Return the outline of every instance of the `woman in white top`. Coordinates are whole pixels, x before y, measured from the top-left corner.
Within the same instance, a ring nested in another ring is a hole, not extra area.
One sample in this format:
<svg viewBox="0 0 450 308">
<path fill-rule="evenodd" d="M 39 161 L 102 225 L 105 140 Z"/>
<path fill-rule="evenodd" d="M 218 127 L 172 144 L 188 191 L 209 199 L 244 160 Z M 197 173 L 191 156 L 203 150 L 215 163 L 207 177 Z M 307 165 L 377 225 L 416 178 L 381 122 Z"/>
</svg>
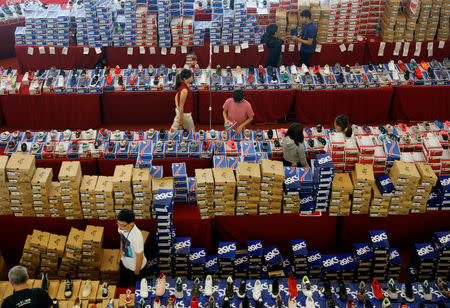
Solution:
<svg viewBox="0 0 450 308">
<path fill-rule="evenodd" d="M 339 115 L 335 118 L 334 125 L 334 126 L 337 132 L 339 132 L 345 135 L 346 138 L 350 138 L 352 135 L 352 129 L 350 125 L 349 127 L 349 119 L 347 116 L 343 115 Z"/>
</svg>

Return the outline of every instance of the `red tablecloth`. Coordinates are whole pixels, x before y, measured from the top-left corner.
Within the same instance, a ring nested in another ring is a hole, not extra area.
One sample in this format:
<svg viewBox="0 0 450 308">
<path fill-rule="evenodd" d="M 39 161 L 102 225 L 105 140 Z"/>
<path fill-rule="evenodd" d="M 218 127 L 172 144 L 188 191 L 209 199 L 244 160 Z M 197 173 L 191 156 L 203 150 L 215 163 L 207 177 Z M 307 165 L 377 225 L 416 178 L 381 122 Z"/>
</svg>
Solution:
<svg viewBox="0 0 450 308">
<path fill-rule="evenodd" d="M 25 22 L 24 20 L 16 22 L 7 24 L 1 24 L 0 27 L 0 39 L 2 43 L 0 47 L 0 59 L 7 58 L 11 58 L 15 56 L 14 46 L 15 42 L 15 31 L 16 27 L 20 26 L 24 26 Z"/>
<path fill-rule="evenodd" d="M 431 87 L 427 86 L 420 87 L 420 86 L 403 86 L 395 88 L 392 105 L 391 118 L 398 120 L 448 120 L 450 117 L 450 86 L 435 86 Z"/>
<path fill-rule="evenodd" d="M 425 41 L 421 42 L 421 49 L 419 56 L 415 56 L 414 54 L 416 50 L 416 42 L 409 42 L 410 44 L 407 56 L 403 58 L 403 50 L 405 43 L 402 43 L 398 56 L 394 56 L 393 54 L 396 44 L 395 42 L 385 42 L 385 46 L 384 51 L 382 56 L 378 56 L 380 48 L 381 39 L 375 38 L 369 38 L 367 41 L 367 52 L 365 61 L 367 64 L 370 60 L 373 63 L 387 63 L 391 60 L 397 61 L 401 60 L 404 62 L 409 62 L 413 58 L 416 60 L 421 60 L 430 61 L 434 59 L 441 61 L 446 57 L 450 56 L 450 41 L 445 41 L 444 48 L 439 48 L 439 41 Z M 432 56 L 428 56 L 428 43 L 433 43 L 433 49 Z"/>
<path fill-rule="evenodd" d="M 93 48 L 89 48 L 89 52 L 87 55 L 83 54 L 84 47 L 78 46 L 69 46 L 67 55 L 62 54 L 63 47 L 55 47 L 55 54 L 51 55 L 49 52 L 49 47 L 45 47 L 45 54 L 39 54 L 39 47 L 35 46 L 20 46 L 16 45 L 15 48 L 16 56 L 22 73 L 23 73 L 29 70 L 35 70 L 43 68 L 48 69 L 54 66 L 59 69 L 61 68 L 70 69 L 75 67 L 79 68 L 92 68 L 103 56 L 103 51 L 98 55 Z M 28 48 L 33 47 L 33 55 L 28 55 Z"/>
<path fill-rule="evenodd" d="M 44 94 L 36 96 L 32 96 L 24 94 L 18 95 L 9 95 L 0 97 L 0 102 L 5 122 L 7 126 L 13 128 L 36 129 L 50 129 L 59 128 L 63 129 L 72 128 L 95 128 L 101 125 L 100 96 L 95 94 L 84 95 L 70 94 Z"/>
<path fill-rule="evenodd" d="M 384 122 L 388 120 L 390 107 L 394 89 L 392 88 L 378 88 L 376 89 L 352 89 L 305 91 L 297 91 L 295 99 L 295 106 L 296 120 L 305 123 L 332 123 L 337 115 L 342 114 L 347 115 L 352 123 L 363 123 Z"/>
<path fill-rule="evenodd" d="M 129 47 L 106 47 L 106 56 L 108 65 L 113 66 L 119 65 L 121 67 L 126 67 L 129 63 L 136 67 L 140 64 L 144 65 L 145 67 L 151 64 L 158 67 L 162 64 L 169 66 L 175 64 L 179 67 L 183 67 L 186 61 L 186 54 L 181 54 L 181 47 L 173 47 L 177 53 L 171 54 L 171 48 L 166 48 L 166 55 L 162 55 L 161 52 L 162 48 L 158 47 L 155 47 L 155 53 L 150 55 L 150 47 L 145 47 L 145 54 L 140 54 L 140 47 L 131 47 L 133 50 L 132 56 L 128 54 Z M 203 46 L 197 46 L 187 47 L 187 52 L 193 51 L 197 56 L 197 60 L 200 67 L 207 67 L 209 62 L 209 45 L 205 45 Z"/>
<path fill-rule="evenodd" d="M 176 92 L 167 91 L 156 92 L 106 92 L 102 94 L 102 106 L 103 124 L 110 125 L 118 125 L 167 124 L 168 129 L 172 125 L 175 114 L 175 96 Z M 197 119 L 198 109 L 198 92 L 193 92 L 193 113 L 194 123 Z"/>
<path fill-rule="evenodd" d="M 245 91 L 246 96 L 245 99 L 249 101 L 255 114 L 254 123 L 274 122 L 279 119 L 284 118 L 294 102 L 295 90 L 274 90 L 260 91 L 256 90 L 254 91 Z M 212 113 L 212 124 L 223 124 L 223 105 L 226 99 L 232 97 L 232 92 L 224 91 L 208 92 L 210 91 L 199 91 L 199 122 L 203 124 L 209 124 L 209 107 L 211 101 Z"/>
</svg>

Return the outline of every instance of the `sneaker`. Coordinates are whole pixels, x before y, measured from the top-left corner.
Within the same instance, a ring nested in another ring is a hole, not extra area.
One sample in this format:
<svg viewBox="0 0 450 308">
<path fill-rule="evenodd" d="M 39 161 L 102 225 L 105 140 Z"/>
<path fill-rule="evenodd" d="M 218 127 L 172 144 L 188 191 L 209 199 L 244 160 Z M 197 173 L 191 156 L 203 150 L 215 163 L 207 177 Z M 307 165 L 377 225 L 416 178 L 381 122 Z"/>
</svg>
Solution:
<svg viewBox="0 0 450 308">
<path fill-rule="evenodd" d="M 283 302 L 281 297 L 278 293 L 278 296 L 276 298 L 276 302 L 275 307 L 278 308 L 283 308 Z"/>
<path fill-rule="evenodd" d="M 405 299 L 409 302 L 414 302 L 414 295 L 413 291 L 412 284 L 409 280 L 405 285 L 405 292 L 404 290 Z"/>
<path fill-rule="evenodd" d="M 364 308 L 373 308 L 373 306 L 369 299 L 366 299 L 364 303 Z"/>
<path fill-rule="evenodd" d="M 324 67 L 323 73 L 325 76 L 329 76 L 330 74 L 330 68 L 328 64 L 327 63 Z"/>
<path fill-rule="evenodd" d="M 230 299 L 232 299 L 234 295 L 233 284 L 233 280 L 231 276 L 230 275 L 227 279 L 226 289 L 225 292 L 225 296 L 229 298 Z"/>
<path fill-rule="evenodd" d="M 381 300 L 383 299 L 382 287 L 381 286 L 378 282 L 378 281 L 374 279 L 371 285 L 372 285 L 372 290 L 374 295 L 376 299 Z"/>
<path fill-rule="evenodd" d="M 239 287 L 238 293 L 237 293 L 239 298 L 243 298 L 246 297 L 246 282 L 245 280 L 241 280 Z"/>
<path fill-rule="evenodd" d="M 363 302 L 365 298 L 366 292 L 366 286 L 364 282 L 362 280 L 359 285 L 357 293 L 357 297 L 358 301 Z"/>
<path fill-rule="evenodd" d="M 311 296 L 312 296 L 313 292 L 311 286 L 311 284 L 309 278 L 306 276 L 304 276 L 302 280 L 302 292 L 306 297 Z"/>
<path fill-rule="evenodd" d="M 281 65 L 279 69 L 281 75 L 283 75 L 286 71 L 286 69 L 284 65 Z"/>
<path fill-rule="evenodd" d="M 389 298 L 393 299 L 391 300 L 396 300 L 398 297 L 398 291 L 396 287 L 393 279 L 391 278 L 388 283 L 387 290 Z"/>
<path fill-rule="evenodd" d="M 167 308 L 175 308 L 176 304 L 176 298 L 174 294 L 170 295 L 170 296 L 168 300 L 168 303 Z"/>
<path fill-rule="evenodd" d="M 230 308 L 230 302 L 228 298 L 229 297 L 224 297 L 222 304 L 222 308 Z"/>
<path fill-rule="evenodd" d="M 262 286 L 260 280 L 256 280 L 253 287 L 253 299 L 256 301 L 261 298 Z"/>
<path fill-rule="evenodd" d="M 215 300 L 213 296 L 210 296 L 208 302 L 208 308 L 215 308 L 216 304 L 215 306 Z"/>
<path fill-rule="evenodd" d="M 450 69 L 450 60 L 447 56 L 447 58 L 444 58 L 443 62 L 444 66 L 448 69 Z"/>
<path fill-rule="evenodd" d="M 293 63 L 290 68 L 291 72 L 291 74 L 295 74 L 294 75 L 298 73 L 297 68 Z"/>
<path fill-rule="evenodd" d="M 191 292 L 191 296 L 197 298 L 199 296 L 200 282 L 198 278 L 197 277 L 194 281 L 193 286 Z"/>
<path fill-rule="evenodd" d="M 182 280 L 179 276 L 176 281 L 175 293 L 175 297 L 178 299 L 179 299 L 183 298 L 184 294 L 182 283 Z"/>
<path fill-rule="evenodd" d="M 315 304 L 314 300 L 312 296 L 307 296 L 305 303 L 305 307 L 308 308 L 314 308 L 316 307 Z"/>
<path fill-rule="evenodd" d="M 278 297 L 280 293 L 279 288 L 279 282 L 277 278 L 274 278 L 273 282 L 272 283 L 272 296 L 274 297 Z"/>
<path fill-rule="evenodd" d="M 293 275 L 291 274 L 288 281 L 288 287 L 291 299 L 292 298 L 296 298 L 298 295 L 297 283 Z"/>
<path fill-rule="evenodd" d="M 423 78 L 423 75 L 421 71 L 417 65 L 414 69 L 414 73 L 416 77 L 416 78 L 421 79 Z"/>
<path fill-rule="evenodd" d="M 71 307 L 74 308 L 80 308 L 81 306 L 81 302 L 79 298 L 77 297 L 75 301 L 73 306 Z"/>
<path fill-rule="evenodd" d="M 59 303 L 57 298 L 53 298 L 55 299 L 52 299 L 52 302 L 53 308 L 59 308 Z"/>
<path fill-rule="evenodd" d="M 211 296 L 213 292 L 212 289 L 213 284 L 212 280 L 212 276 L 208 274 L 205 280 L 204 293 L 205 296 Z"/>
<path fill-rule="evenodd" d="M 146 278 L 142 278 L 141 280 L 140 289 L 140 294 L 141 298 L 148 298 L 149 295 L 148 290 L 148 284 Z"/>
<path fill-rule="evenodd" d="M 288 308 L 295 308 L 297 307 L 296 298 L 294 297 L 290 297 L 288 301 Z"/>
<path fill-rule="evenodd" d="M 356 308 L 356 304 L 353 299 L 349 299 L 351 300 L 348 300 L 347 304 L 347 308 Z"/>
<path fill-rule="evenodd" d="M 329 297 L 326 302 L 326 307 L 329 308 L 338 308 L 339 306 L 333 298 L 334 297 Z"/>
<path fill-rule="evenodd" d="M 348 300 L 348 296 L 346 287 L 344 282 L 340 281 L 339 284 L 339 289 L 338 293 L 339 297 L 342 301 L 346 301 Z"/>
<path fill-rule="evenodd" d="M 126 290 L 125 304 L 131 304 L 132 300 L 131 290 L 129 289 Z"/>
<path fill-rule="evenodd" d="M 302 73 L 305 74 L 309 73 L 308 68 L 305 64 L 302 64 L 301 69 Z"/>
<path fill-rule="evenodd" d="M 146 303 L 144 298 L 141 298 L 139 302 L 139 308 L 145 308 L 146 307 Z"/>
<path fill-rule="evenodd" d="M 70 298 L 72 295 L 72 281 L 69 275 L 70 274 L 66 274 L 65 285 L 65 289 L 64 294 L 65 298 Z"/>
<path fill-rule="evenodd" d="M 262 298 L 259 298 L 259 300 L 257 300 L 255 304 L 255 308 L 264 308 L 264 303 Z"/>
<path fill-rule="evenodd" d="M 85 284 L 82 291 L 82 296 L 83 298 L 87 298 L 91 293 L 92 289 L 92 284 L 90 279 L 88 279 Z"/>
<path fill-rule="evenodd" d="M 424 70 L 428 70 L 429 66 L 430 67 L 427 62 L 423 61 L 421 61 L 420 65 Z"/>
<path fill-rule="evenodd" d="M 331 285 L 329 280 L 325 280 L 323 283 L 323 286 L 322 291 L 323 295 L 327 298 L 331 298 L 332 296 Z"/>
<path fill-rule="evenodd" d="M 159 297 L 156 297 L 154 300 L 153 304 L 153 308 L 161 308 L 161 303 Z"/>
<path fill-rule="evenodd" d="M 245 295 L 239 306 L 239 308 L 250 308 L 249 302 L 249 298 Z"/>
<path fill-rule="evenodd" d="M 47 273 L 45 270 L 42 274 L 41 283 L 41 289 L 42 289 L 46 292 L 48 292 L 49 281 L 48 280 Z"/>
<path fill-rule="evenodd" d="M 427 70 L 427 72 L 429 79 L 434 79 L 432 80 L 436 79 L 436 76 L 432 68 L 430 66 Z"/>
<path fill-rule="evenodd" d="M 198 304 L 197 297 L 193 296 L 191 299 L 190 304 L 190 308 L 198 308 Z"/>
<path fill-rule="evenodd" d="M 423 284 L 422 283 L 423 291 L 423 298 L 426 300 L 432 300 L 432 295 L 430 285 L 428 281 L 429 280 L 425 280 Z"/>
<path fill-rule="evenodd" d="M 383 301 L 382 306 L 382 308 L 391 308 L 391 304 L 389 299 L 387 298 L 386 297 Z"/>
</svg>

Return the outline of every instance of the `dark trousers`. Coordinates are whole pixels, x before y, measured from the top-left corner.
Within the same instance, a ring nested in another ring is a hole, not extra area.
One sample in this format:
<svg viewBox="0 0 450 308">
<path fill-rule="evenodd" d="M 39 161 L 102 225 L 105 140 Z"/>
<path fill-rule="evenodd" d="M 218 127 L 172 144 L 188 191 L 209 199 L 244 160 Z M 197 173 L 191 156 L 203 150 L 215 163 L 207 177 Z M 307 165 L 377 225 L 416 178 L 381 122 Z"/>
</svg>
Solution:
<svg viewBox="0 0 450 308">
<path fill-rule="evenodd" d="M 308 67 L 310 67 L 309 60 L 311 57 L 313 53 L 307 53 L 303 51 L 300 51 L 300 60 L 299 65 L 301 68 L 302 64 L 304 64 Z"/>
<path fill-rule="evenodd" d="M 123 265 L 122 261 L 120 261 L 120 266 L 119 270 L 120 276 L 118 287 L 136 287 L 136 281 L 142 279 L 142 269 L 139 275 L 134 275 L 134 271 L 130 270 Z"/>
</svg>

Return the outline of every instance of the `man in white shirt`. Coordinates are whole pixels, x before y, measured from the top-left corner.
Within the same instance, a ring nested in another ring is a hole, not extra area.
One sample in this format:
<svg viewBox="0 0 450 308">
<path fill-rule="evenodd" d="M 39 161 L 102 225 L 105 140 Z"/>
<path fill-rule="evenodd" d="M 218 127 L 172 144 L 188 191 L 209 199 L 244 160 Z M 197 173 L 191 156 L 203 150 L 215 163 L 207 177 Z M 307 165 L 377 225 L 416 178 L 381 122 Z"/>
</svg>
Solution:
<svg viewBox="0 0 450 308">
<path fill-rule="evenodd" d="M 142 233 L 134 223 L 135 216 L 132 210 L 122 209 L 117 216 L 118 231 L 121 237 L 120 246 L 121 259 L 120 266 L 120 276 L 119 287 L 134 287 L 136 280 L 141 279 L 140 275 L 147 262 L 144 252 L 144 245 Z"/>
</svg>

